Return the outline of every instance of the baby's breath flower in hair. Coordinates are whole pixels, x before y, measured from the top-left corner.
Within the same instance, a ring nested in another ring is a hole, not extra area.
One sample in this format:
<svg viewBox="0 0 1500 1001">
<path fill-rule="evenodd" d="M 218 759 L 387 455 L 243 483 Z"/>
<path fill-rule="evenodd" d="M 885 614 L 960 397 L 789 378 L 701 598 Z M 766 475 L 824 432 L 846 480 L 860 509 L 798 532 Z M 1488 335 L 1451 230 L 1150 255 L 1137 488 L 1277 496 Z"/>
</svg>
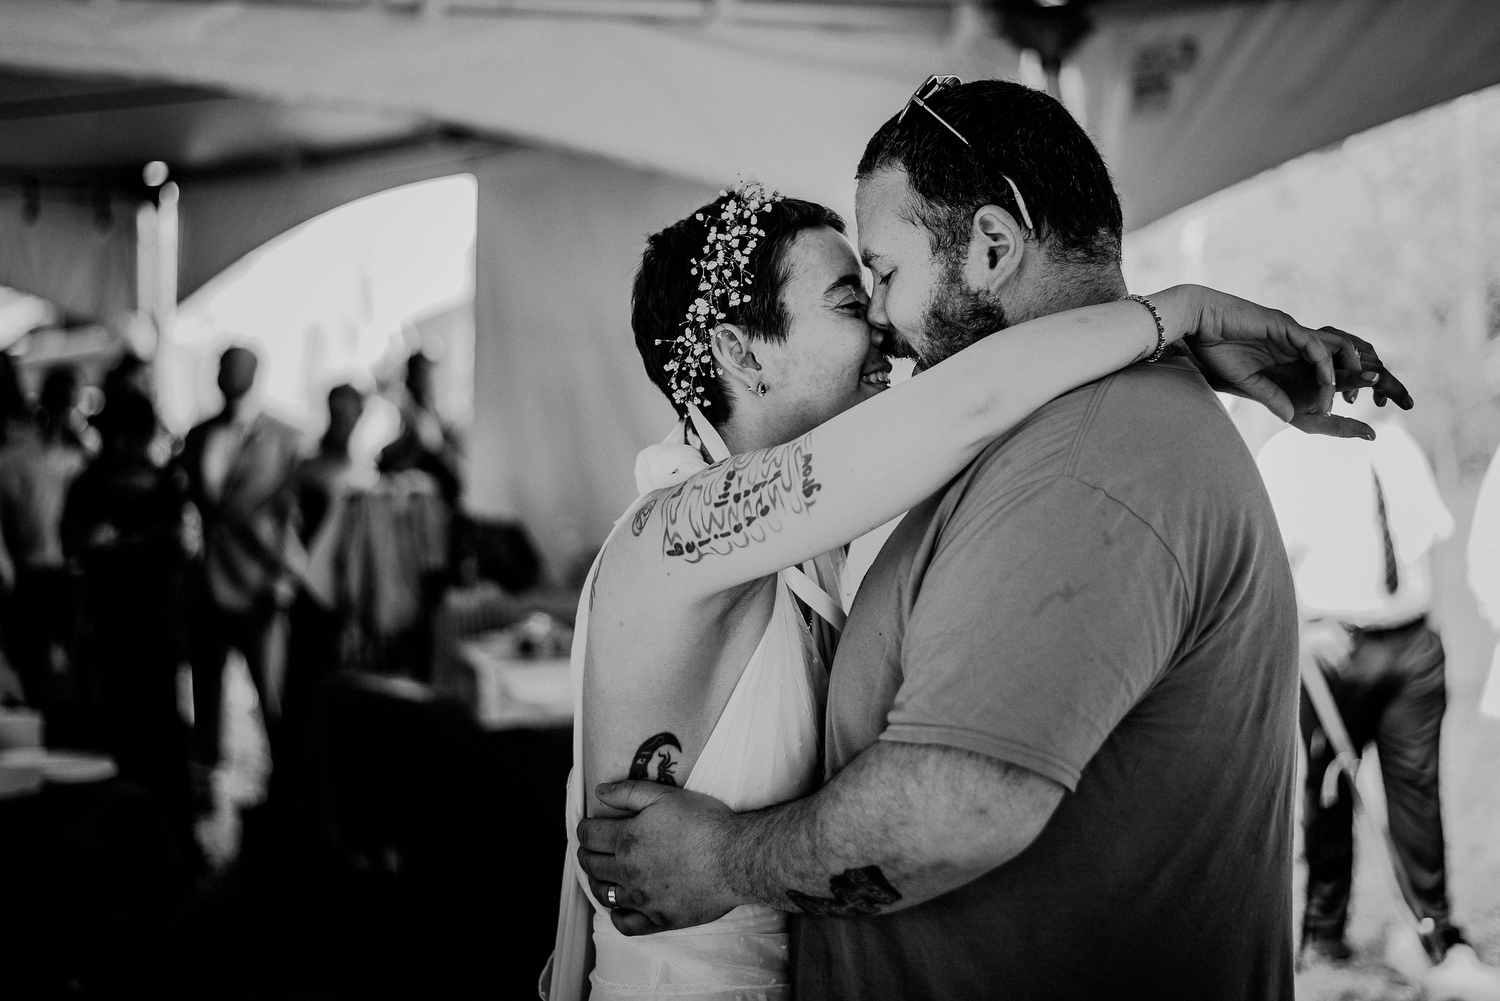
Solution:
<svg viewBox="0 0 1500 1001">
<path fill-rule="evenodd" d="M 673 343 L 672 357 L 665 364 L 674 402 L 681 406 L 691 403 L 701 407 L 709 406 L 702 384 L 718 373 L 711 350 L 712 331 L 727 318 L 727 309 L 749 303 L 753 276 L 748 267 L 750 255 L 767 234 L 759 225 L 761 215 L 769 212 L 782 195 L 767 191 L 759 182 L 749 181 L 719 195 L 724 201 L 717 219 L 708 219 L 703 212 L 695 215 L 696 220 L 706 222 L 707 232 L 701 254 L 691 262 L 691 274 L 698 278 L 698 294 L 689 308 L 680 333 Z"/>
</svg>

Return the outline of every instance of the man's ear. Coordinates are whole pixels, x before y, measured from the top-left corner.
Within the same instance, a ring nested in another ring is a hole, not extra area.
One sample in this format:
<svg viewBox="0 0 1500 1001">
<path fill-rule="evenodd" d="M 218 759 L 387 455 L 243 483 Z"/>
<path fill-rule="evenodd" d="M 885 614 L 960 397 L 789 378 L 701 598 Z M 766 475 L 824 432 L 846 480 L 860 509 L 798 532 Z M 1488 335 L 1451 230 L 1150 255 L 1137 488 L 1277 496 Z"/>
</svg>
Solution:
<svg viewBox="0 0 1500 1001">
<path fill-rule="evenodd" d="M 759 381 L 758 374 L 762 368 L 750 347 L 750 338 L 742 328 L 736 324 L 724 323 L 717 326 L 711 334 L 711 350 L 716 363 L 733 386 L 738 385 L 750 386 Z"/>
<path fill-rule="evenodd" d="M 1026 250 L 1024 230 L 1010 213 L 996 205 L 988 204 L 977 209 L 972 219 L 966 274 L 972 287 L 998 293 L 1000 289 L 1019 269 Z"/>
</svg>

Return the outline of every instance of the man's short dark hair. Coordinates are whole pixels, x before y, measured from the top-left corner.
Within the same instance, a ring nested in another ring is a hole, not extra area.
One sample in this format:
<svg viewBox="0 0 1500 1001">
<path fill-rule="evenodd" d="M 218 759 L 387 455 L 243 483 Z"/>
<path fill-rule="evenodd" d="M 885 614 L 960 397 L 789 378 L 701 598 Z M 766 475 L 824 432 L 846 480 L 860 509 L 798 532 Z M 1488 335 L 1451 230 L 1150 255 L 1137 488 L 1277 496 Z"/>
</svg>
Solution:
<svg viewBox="0 0 1500 1001">
<path fill-rule="evenodd" d="M 869 141 L 856 173 L 861 180 L 883 169 L 902 167 L 918 199 L 911 209 L 915 221 L 930 231 L 934 253 L 950 257 L 968 247 L 974 211 L 986 204 L 1000 205 L 1021 222 L 1023 217 L 1004 177 L 1009 176 L 1020 190 L 1037 231 L 1030 235 L 1067 261 L 1084 264 L 1118 263 L 1123 225 L 1121 206 L 1105 163 L 1083 128 L 1059 102 L 1042 92 L 1008 81 L 982 80 L 944 90 L 926 102 L 968 140 L 969 148 L 922 108 L 914 105 L 901 122 L 893 115 Z"/>
<path fill-rule="evenodd" d="M 636 343 L 649 377 L 671 401 L 672 392 L 665 364 L 672 359 L 673 342 L 681 334 L 690 305 L 699 295 L 699 277 L 691 274 L 692 261 L 703 252 L 709 221 L 718 220 L 727 196 L 723 196 L 649 238 L 633 285 L 632 322 Z M 796 236 L 804 230 L 826 227 L 844 234 L 846 225 L 836 212 L 816 203 L 787 197 L 759 215 L 758 224 L 765 233 L 749 256 L 749 269 L 754 281 L 750 302 L 736 306 L 722 305 L 728 323 L 739 325 L 752 337 L 777 342 L 784 341 L 788 332 L 788 318 L 781 295 L 789 278 L 785 257 Z M 732 415 L 731 397 L 721 378 L 712 378 L 703 387 L 705 417 L 720 426 Z M 686 408 L 673 403 L 680 414 Z"/>
</svg>

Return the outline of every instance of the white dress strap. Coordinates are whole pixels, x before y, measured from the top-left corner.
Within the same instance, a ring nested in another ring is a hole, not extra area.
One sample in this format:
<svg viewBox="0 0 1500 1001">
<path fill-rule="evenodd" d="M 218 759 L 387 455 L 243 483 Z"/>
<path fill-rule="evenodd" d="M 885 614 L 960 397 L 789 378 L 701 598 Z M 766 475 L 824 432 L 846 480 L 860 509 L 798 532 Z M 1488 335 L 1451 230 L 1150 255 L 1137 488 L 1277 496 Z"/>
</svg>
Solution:
<svg viewBox="0 0 1500 1001">
<path fill-rule="evenodd" d="M 714 462 L 723 461 L 731 456 L 730 451 L 715 427 L 710 423 L 695 404 L 688 403 L 687 407 L 693 428 Z"/>
<path fill-rule="evenodd" d="M 824 619 L 835 631 L 842 632 L 847 616 L 836 600 L 799 568 L 793 567 L 784 569 L 780 573 L 781 580 L 815 613 Z"/>
<path fill-rule="evenodd" d="M 805 604 L 826 621 L 835 631 L 842 632 L 847 617 L 840 603 L 799 568 L 791 567 L 780 571 L 781 579 Z M 688 402 L 687 407 L 694 430 L 715 463 L 729 458 L 731 454 L 721 436 L 696 405 Z"/>
</svg>

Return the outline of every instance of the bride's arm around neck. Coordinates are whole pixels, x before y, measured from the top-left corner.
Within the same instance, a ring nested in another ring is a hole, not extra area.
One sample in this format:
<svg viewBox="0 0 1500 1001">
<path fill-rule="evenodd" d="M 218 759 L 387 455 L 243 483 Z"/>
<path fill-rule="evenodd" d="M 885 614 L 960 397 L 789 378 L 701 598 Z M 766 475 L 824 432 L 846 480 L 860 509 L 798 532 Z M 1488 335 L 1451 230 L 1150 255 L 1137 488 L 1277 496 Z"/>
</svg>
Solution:
<svg viewBox="0 0 1500 1001">
<path fill-rule="evenodd" d="M 988 336 L 946 360 L 784 444 L 731 456 L 670 487 L 646 495 L 608 546 L 603 573 L 676 603 L 714 602 L 723 593 L 839 546 L 890 520 L 953 478 L 994 436 L 1004 433 L 1052 398 L 1148 356 L 1156 347 L 1157 332 L 1150 313 L 1134 302 L 1116 302 L 1041 317 Z M 1164 293 L 1158 300 L 1172 340 L 1186 332 L 1189 304 Z"/>
</svg>

